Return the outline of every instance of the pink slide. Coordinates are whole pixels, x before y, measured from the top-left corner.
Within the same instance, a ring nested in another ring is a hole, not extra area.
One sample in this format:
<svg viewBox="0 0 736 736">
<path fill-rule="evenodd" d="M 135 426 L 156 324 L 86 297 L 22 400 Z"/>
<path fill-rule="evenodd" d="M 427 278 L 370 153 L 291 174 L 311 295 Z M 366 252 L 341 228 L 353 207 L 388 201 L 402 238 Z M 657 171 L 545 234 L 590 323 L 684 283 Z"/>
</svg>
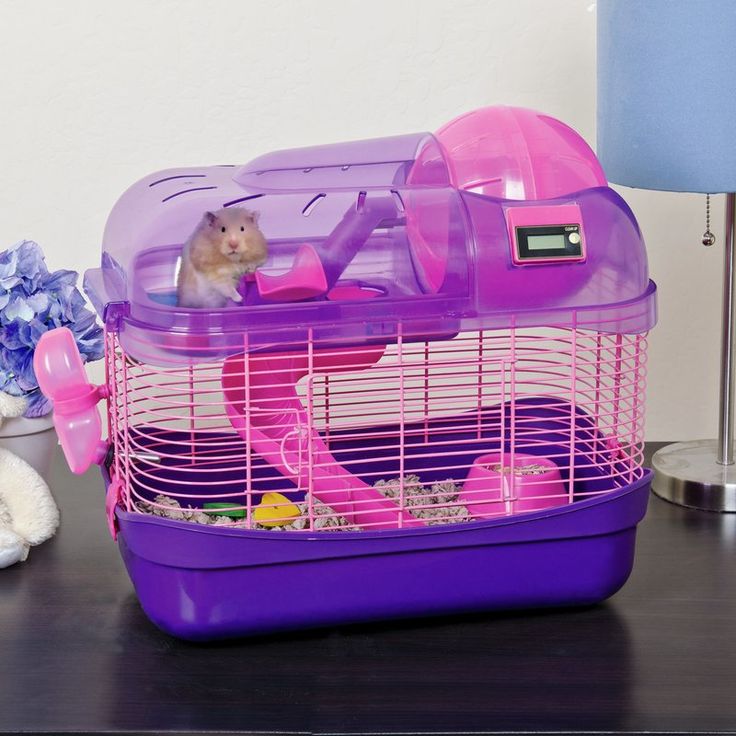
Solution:
<svg viewBox="0 0 736 736">
<path fill-rule="evenodd" d="M 226 400 L 225 407 L 232 425 L 257 453 L 299 487 L 305 489 L 309 487 L 310 474 L 309 459 L 311 454 L 311 487 L 315 498 L 328 505 L 352 524 L 369 529 L 396 529 L 401 521 L 401 527 L 423 526 L 424 522 L 410 514 L 338 463 L 317 431 L 309 428 L 309 418 L 296 392 L 297 382 L 309 373 L 307 352 L 250 355 L 248 375 L 243 354 L 225 359 L 222 381 Z M 358 370 L 372 366 L 382 357 L 385 346 L 374 346 L 335 351 L 325 350 L 313 352 L 313 370 L 327 373 Z M 250 408 L 246 416 L 246 395 L 249 400 Z M 250 426 L 245 417 L 250 416 Z"/>
<path fill-rule="evenodd" d="M 319 256 L 313 246 L 306 242 L 299 247 L 291 270 L 284 274 L 277 276 L 269 276 L 259 271 L 254 274 L 259 294 L 265 301 L 295 301 L 311 298 L 326 293 L 328 286 L 323 267 Z"/>
</svg>

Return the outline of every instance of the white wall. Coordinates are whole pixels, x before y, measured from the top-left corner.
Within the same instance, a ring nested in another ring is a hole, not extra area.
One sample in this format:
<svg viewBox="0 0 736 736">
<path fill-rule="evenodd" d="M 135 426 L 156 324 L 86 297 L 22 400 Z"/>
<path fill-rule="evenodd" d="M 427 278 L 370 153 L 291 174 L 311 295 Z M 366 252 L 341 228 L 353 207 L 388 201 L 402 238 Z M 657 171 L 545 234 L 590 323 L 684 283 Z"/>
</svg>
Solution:
<svg viewBox="0 0 736 736">
<path fill-rule="evenodd" d="M 595 3 L 590 0 L 276 0 L 203 2 L 199 0 L 30 2 L 2 0 L 0 12 L 0 244 L 9 245 L 22 238 L 36 239 L 46 249 L 50 266 L 83 270 L 99 260 L 99 242 L 107 214 L 119 194 L 141 175 L 171 166 L 242 162 L 276 148 L 433 129 L 459 113 L 491 102 L 530 106 L 562 118 L 595 143 Z M 649 439 L 688 438 L 712 434 L 715 421 L 720 248 L 700 248 L 704 202 L 698 197 L 620 190 L 633 206 L 649 243 L 652 272 L 661 288 L 661 321 L 651 337 Z"/>
</svg>

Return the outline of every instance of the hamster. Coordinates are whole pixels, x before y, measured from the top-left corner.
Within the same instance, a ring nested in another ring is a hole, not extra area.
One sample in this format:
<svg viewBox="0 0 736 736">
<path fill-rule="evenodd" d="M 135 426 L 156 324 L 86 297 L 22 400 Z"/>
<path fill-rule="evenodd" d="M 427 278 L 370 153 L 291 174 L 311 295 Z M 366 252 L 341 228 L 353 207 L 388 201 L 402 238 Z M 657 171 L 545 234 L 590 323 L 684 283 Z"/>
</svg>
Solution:
<svg viewBox="0 0 736 736">
<path fill-rule="evenodd" d="M 180 268 L 177 283 L 178 306 L 192 308 L 223 308 L 229 300 L 242 303 L 242 297 L 236 289 L 244 274 L 253 272 L 266 262 L 268 254 L 267 241 L 258 226 L 258 213 L 242 208 L 231 207 L 206 212 L 183 248 Z"/>
</svg>

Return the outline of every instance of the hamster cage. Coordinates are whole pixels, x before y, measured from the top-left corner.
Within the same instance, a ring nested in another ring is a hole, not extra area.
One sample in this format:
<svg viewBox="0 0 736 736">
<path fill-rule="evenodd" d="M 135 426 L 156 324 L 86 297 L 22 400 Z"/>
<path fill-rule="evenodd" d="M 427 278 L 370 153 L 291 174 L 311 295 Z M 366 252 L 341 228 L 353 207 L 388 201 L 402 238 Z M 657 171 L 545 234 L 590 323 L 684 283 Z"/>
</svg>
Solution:
<svg viewBox="0 0 736 736">
<path fill-rule="evenodd" d="M 656 297 L 638 224 L 622 199 L 608 186 L 595 155 L 579 135 L 555 118 L 520 108 L 489 107 L 461 116 L 436 132 L 273 152 L 244 165 L 175 169 L 152 174 L 132 186 L 115 205 L 105 228 L 101 267 L 87 272 L 84 286 L 106 327 L 106 383 L 90 385 L 68 333 L 53 330 L 40 343 L 34 366 L 43 390 L 53 399 L 60 442 L 75 473 L 98 462 L 105 480 L 107 519 L 145 612 L 160 628 L 185 639 L 207 639 L 374 619 L 496 609 L 593 603 L 612 595 L 626 580 L 632 568 L 636 526 L 645 512 L 651 472 L 641 467 L 647 332 L 656 321 Z M 206 210 L 237 206 L 257 210 L 270 253 L 266 265 L 238 285 L 243 301 L 215 311 L 177 307 L 176 282 L 183 244 Z M 107 441 L 96 403 L 107 400 Z"/>
</svg>

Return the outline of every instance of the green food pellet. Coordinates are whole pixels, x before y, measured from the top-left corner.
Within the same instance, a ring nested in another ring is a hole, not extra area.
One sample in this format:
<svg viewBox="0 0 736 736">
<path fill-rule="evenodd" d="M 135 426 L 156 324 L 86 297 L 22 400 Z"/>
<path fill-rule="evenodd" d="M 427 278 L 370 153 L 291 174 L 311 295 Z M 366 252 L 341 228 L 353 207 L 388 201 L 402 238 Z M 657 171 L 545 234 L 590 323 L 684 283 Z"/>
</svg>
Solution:
<svg viewBox="0 0 736 736">
<path fill-rule="evenodd" d="M 245 509 L 239 509 L 233 508 L 233 503 L 216 503 L 212 502 L 203 504 L 204 511 L 216 511 L 218 515 L 234 518 L 242 518 L 246 517 L 247 513 Z"/>
</svg>

